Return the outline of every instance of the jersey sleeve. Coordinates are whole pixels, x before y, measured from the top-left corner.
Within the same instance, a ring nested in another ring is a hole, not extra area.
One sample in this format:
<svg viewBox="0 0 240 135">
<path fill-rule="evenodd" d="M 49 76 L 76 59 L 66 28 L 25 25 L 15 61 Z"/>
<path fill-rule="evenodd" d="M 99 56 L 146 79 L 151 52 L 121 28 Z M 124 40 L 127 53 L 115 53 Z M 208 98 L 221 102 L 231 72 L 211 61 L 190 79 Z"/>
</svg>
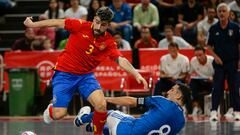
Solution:
<svg viewBox="0 0 240 135">
<path fill-rule="evenodd" d="M 68 18 L 69 19 L 65 19 L 65 24 L 64 29 L 68 30 L 71 34 L 72 33 L 79 31 L 81 28 L 81 27 L 86 21 L 80 19 L 76 19 Z"/>
<path fill-rule="evenodd" d="M 154 106 L 155 105 L 154 102 L 155 102 L 154 99 L 158 97 L 150 96 L 152 97 L 148 97 L 144 98 L 144 105 L 146 108 L 150 108 Z"/>
<path fill-rule="evenodd" d="M 117 44 L 114 40 L 105 41 L 108 43 L 106 44 L 110 44 L 109 48 L 109 52 L 108 57 L 109 55 L 110 59 L 115 61 L 119 56 L 122 56 L 122 54 L 117 48 Z"/>
</svg>

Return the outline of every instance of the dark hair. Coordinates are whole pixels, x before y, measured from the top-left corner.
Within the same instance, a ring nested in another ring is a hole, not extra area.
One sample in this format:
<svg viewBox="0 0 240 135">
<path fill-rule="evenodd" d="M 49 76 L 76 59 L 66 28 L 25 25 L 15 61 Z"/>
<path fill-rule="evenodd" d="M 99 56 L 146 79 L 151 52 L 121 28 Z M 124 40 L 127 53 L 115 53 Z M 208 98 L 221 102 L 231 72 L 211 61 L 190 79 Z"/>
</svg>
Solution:
<svg viewBox="0 0 240 135">
<path fill-rule="evenodd" d="M 120 35 L 122 38 L 122 33 L 119 31 L 117 31 L 113 33 L 113 36 L 118 35 Z"/>
<path fill-rule="evenodd" d="M 194 50 L 195 51 L 202 50 L 205 54 L 205 50 L 204 47 L 203 47 L 199 45 L 197 45 Z"/>
<path fill-rule="evenodd" d="M 53 16 L 52 9 L 51 10 L 50 5 L 48 8 L 49 14 L 48 12 L 48 17 L 49 19 L 56 18 L 56 19 L 60 17 L 58 17 L 59 15 L 59 5 L 58 0 L 55 0 L 55 1 L 57 4 L 56 10 L 57 8 L 56 12 L 55 17 Z M 54 0 L 49 0 L 49 4 L 53 1 Z"/>
<path fill-rule="evenodd" d="M 112 19 L 114 15 L 113 11 L 109 8 L 107 7 L 102 7 L 98 9 L 96 13 L 96 17 L 97 15 L 101 20 L 102 21 L 106 21 L 111 22 Z"/>
<path fill-rule="evenodd" d="M 178 50 L 179 48 L 178 44 L 174 42 L 170 42 L 168 46 L 169 47 L 176 47 Z"/>
<path fill-rule="evenodd" d="M 190 112 L 191 112 L 192 107 L 191 102 L 192 104 L 191 97 L 191 89 L 186 85 L 180 82 L 176 82 L 176 84 L 180 87 L 178 88 L 180 92 L 181 90 L 182 96 L 182 101 L 183 105 L 185 105 L 189 113 Z"/>
<path fill-rule="evenodd" d="M 164 30 L 167 29 L 172 29 L 170 30 L 174 31 L 174 27 L 171 25 L 166 25 L 164 26 Z"/>
</svg>

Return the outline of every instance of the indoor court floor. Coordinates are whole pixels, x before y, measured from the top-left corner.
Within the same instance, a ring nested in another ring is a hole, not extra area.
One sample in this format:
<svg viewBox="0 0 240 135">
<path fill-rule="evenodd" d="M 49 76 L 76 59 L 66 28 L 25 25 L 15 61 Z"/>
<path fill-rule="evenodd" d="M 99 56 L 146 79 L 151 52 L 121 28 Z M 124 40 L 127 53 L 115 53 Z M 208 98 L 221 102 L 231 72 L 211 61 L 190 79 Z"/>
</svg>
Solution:
<svg viewBox="0 0 240 135">
<path fill-rule="evenodd" d="M 91 135 L 91 133 L 89 133 L 85 132 L 85 127 L 78 128 L 73 126 L 73 122 L 74 117 L 70 116 L 72 117 L 67 117 L 64 119 L 53 123 L 49 125 L 48 125 L 44 123 L 43 122 L 41 117 L 0 117 L 0 135 L 21 135 L 22 132 L 27 131 L 32 131 L 36 133 L 38 135 Z M 195 118 L 189 117 L 187 122 L 184 128 L 180 133 L 179 135 L 240 135 L 240 121 L 228 121 L 224 119 L 221 120 L 221 122 L 209 122 L 207 117 L 197 117 Z"/>
</svg>

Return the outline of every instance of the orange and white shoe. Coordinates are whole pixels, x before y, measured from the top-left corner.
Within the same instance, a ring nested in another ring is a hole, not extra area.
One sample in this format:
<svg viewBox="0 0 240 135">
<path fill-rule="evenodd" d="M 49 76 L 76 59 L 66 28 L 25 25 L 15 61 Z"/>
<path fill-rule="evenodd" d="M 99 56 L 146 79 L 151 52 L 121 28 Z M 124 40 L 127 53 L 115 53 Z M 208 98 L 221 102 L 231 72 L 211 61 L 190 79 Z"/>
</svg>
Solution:
<svg viewBox="0 0 240 135">
<path fill-rule="evenodd" d="M 44 111 L 43 115 L 43 119 L 46 124 L 49 124 L 53 121 L 51 117 L 50 118 L 49 109 L 53 104 L 49 104 L 45 111 Z"/>
</svg>

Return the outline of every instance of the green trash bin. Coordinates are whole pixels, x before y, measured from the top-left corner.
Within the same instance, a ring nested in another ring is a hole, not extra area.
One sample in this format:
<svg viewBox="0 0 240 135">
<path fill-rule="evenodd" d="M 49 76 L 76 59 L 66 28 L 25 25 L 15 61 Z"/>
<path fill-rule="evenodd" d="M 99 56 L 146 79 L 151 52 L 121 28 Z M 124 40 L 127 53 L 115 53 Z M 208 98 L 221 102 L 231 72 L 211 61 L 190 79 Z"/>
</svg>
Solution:
<svg viewBox="0 0 240 135">
<path fill-rule="evenodd" d="M 14 69 L 10 69 L 8 70 L 10 87 L 9 96 L 9 110 L 10 116 L 27 116 L 32 115 L 33 110 L 32 110 L 34 102 L 35 84 L 36 69 L 30 68 L 16 68 Z"/>
</svg>

